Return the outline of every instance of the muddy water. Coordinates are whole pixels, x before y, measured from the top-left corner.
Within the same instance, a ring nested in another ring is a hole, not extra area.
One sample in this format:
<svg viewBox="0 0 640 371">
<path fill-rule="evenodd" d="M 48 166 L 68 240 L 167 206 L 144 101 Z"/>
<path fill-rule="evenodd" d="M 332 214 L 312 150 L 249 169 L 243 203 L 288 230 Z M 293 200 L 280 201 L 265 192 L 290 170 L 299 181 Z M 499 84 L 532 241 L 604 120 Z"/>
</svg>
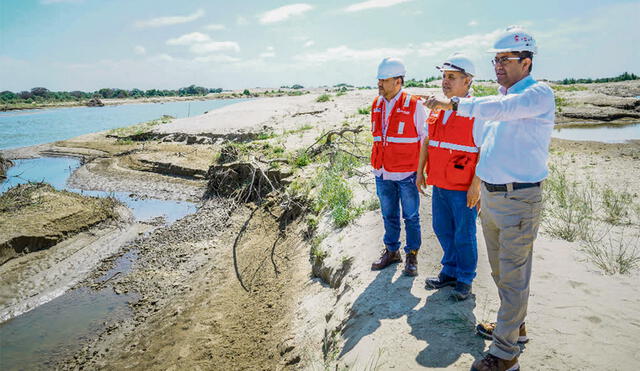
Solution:
<svg viewBox="0 0 640 371">
<path fill-rule="evenodd" d="M 110 324 L 130 314 L 130 310 L 127 303 L 136 299 L 133 294 L 121 295 L 115 294 L 111 288 L 103 288 L 98 290 L 82 287 L 71 291 L 40 306 L 31 311 L 0 324 L 0 367 L 4 370 L 37 370 L 52 369 L 54 360 L 73 354 L 85 340 L 104 330 Z M 131 251 L 119 258 L 115 266 L 96 282 L 105 281 L 117 274 L 128 271 L 135 257 L 135 251 Z"/>
<path fill-rule="evenodd" d="M 552 132 L 552 137 L 563 139 L 581 141 L 595 141 L 609 143 L 621 143 L 630 140 L 640 140 L 640 123 L 634 123 L 636 124 L 624 125 L 588 125 L 584 127 L 577 127 L 557 128 Z"/>
<path fill-rule="evenodd" d="M 130 295 L 116 295 L 110 287 L 97 290 L 83 287 L 71 290 L 56 298 L 29 311 L 0 324 L 0 369 L 7 370 L 30 369 L 49 369 L 54 360 L 72 354 L 80 348 L 84 340 L 102 331 L 107 324 L 128 315 L 130 311 L 127 302 L 136 299 Z M 17 184 L 28 182 L 46 182 L 57 188 L 99 197 L 111 196 L 117 198 L 130 208 L 135 218 L 140 221 L 149 220 L 162 217 L 166 225 L 196 211 L 196 205 L 190 202 L 141 198 L 125 192 L 110 193 L 97 191 L 84 191 L 67 187 L 67 180 L 73 171 L 81 165 L 78 159 L 62 158 L 40 158 L 14 161 L 14 166 L 7 172 L 7 180 L 0 185 L 0 193 Z M 116 267 L 95 282 L 104 281 L 119 273 L 128 272 L 136 257 L 135 251 L 130 251 L 117 260 Z"/>
<path fill-rule="evenodd" d="M 67 187 L 66 182 L 72 172 L 80 166 L 79 160 L 74 158 L 58 157 L 54 158 L 43 158 L 14 160 L 14 166 L 7 171 L 7 180 L 0 185 L 0 194 L 18 184 L 29 182 L 47 182 L 57 189 L 71 191 L 87 195 L 100 197 L 113 196 L 128 206 L 137 220 L 148 220 L 163 216 L 166 222 L 171 223 L 183 217 L 196 211 L 196 205 L 190 202 L 169 200 L 162 200 L 146 198 L 139 198 L 127 192 L 117 192 L 85 191 Z"/>
</svg>

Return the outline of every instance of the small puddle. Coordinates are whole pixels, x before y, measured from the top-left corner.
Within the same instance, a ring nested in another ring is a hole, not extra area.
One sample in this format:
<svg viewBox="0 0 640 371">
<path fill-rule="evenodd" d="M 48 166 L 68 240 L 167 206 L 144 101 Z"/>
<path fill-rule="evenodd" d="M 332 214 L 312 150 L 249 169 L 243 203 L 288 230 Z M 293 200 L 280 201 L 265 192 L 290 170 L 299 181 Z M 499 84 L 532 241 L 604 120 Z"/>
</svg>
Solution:
<svg viewBox="0 0 640 371">
<path fill-rule="evenodd" d="M 552 134 L 552 137 L 562 139 L 580 141 L 595 141 L 609 143 L 622 143 L 629 140 L 640 140 L 640 123 L 634 123 L 636 124 L 622 125 L 601 125 L 578 127 L 573 127 L 555 128 Z"/>
<path fill-rule="evenodd" d="M 109 287 L 97 290 L 85 287 L 81 287 L 66 292 L 62 295 L 29 311 L 0 324 L 0 369 L 6 370 L 39 369 L 50 369 L 54 367 L 55 360 L 70 356 L 80 348 L 84 342 L 104 330 L 107 324 L 129 316 L 131 311 L 127 303 L 138 299 L 134 294 L 117 294 Z M 0 194 L 18 184 L 29 182 L 47 182 L 57 189 L 77 192 L 86 195 L 103 197 L 112 196 L 126 204 L 131 210 L 136 220 L 144 221 L 161 217 L 169 224 L 197 210 L 196 204 L 183 201 L 137 198 L 129 193 L 119 192 L 85 191 L 67 188 L 66 183 L 71 173 L 81 165 L 78 159 L 64 157 L 16 160 L 7 173 L 7 180 L 0 185 Z M 137 258 L 137 250 L 131 250 L 116 260 L 114 267 L 94 282 L 98 283 L 107 281 L 119 274 L 128 272 Z"/>
</svg>

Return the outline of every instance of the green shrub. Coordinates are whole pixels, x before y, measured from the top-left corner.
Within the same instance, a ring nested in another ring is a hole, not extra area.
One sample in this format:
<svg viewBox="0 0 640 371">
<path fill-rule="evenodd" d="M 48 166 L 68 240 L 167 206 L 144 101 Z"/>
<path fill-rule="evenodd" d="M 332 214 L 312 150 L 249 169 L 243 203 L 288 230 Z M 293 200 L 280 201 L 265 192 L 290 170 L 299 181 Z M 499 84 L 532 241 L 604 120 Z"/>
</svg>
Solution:
<svg viewBox="0 0 640 371">
<path fill-rule="evenodd" d="M 371 112 L 371 108 L 368 106 L 364 107 L 358 108 L 358 114 L 365 115 L 369 115 Z"/>
<path fill-rule="evenodd" d="M 316 100 L 316 102 L 326 102 L 330 101 L 331 95 L 327 94 L 321 94 Z"/>
</svg>

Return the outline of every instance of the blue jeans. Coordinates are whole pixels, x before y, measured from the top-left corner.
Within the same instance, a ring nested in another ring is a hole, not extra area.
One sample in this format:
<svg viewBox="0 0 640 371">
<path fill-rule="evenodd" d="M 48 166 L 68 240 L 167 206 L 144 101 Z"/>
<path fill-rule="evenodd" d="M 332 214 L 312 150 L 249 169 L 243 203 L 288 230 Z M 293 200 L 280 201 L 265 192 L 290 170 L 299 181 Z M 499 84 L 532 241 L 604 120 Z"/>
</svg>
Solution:
<svg viewBox="0 0 640 371">
<path fill-rule="evenodd" d="M 442 247 L 444 254 L 441 262 L 443 267 L 441 273 L 454 278 L 466 284 L 471 284 L 476 275 L 477 259 L 476 221 L 477 215 L 477 207 L 471 208 L 466 207 L 467 199 L 467 191 L 448 190 L 434 186 L 432 200 L 433 229 Z"/>
<path fill-rule="evenodd" d="M 401 229 L 400 220 L 400 204 L 402 207 L 402 215 L 405 224 L 406 238 L 406 243 L 405 252 L 419 249 L 421 244 L 421 234 L 419 216 L 419 193 L 415 184 L 416 174 L 399 181 L 389 180 L 383 180 L 382 177 L 376 177 L 376 191 L 380 201 L 385 231 L 383 241 L 387 249 L 392 252 L 399 250 L 400 246 L 400 241 L 399 241 Z"/>
</svg>

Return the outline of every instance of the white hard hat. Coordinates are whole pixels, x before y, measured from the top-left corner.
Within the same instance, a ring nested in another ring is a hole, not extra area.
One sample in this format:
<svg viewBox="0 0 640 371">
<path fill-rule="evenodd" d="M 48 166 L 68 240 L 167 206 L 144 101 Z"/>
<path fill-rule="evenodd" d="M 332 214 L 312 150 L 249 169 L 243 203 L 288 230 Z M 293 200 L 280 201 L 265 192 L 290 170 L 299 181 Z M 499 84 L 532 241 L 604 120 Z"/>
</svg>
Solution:
<svg viewBox="0 0 640 371">
<path fill-rule="evenodd" d="M 443 63 L 442 66 L 436 66 L 437 69 L 441 71 L 456 71 L 464 73 L 473 77 L 475 74 L 475 67 L 473 62 L 464 54 L 459 52 L 455 52 L 448 57 Z"/>
<path fill-rule="evenodd" d="M 495 43 L 493 48 L 488 50 L 488 52 L 495 53 L 509 52 L 528 51 L 536 55 L 537 51 L 536 42 L 530 33 L 520 26 L 509 26 L 503 34 L 501 34 Z"/>
<path fill-rule="evenodd" d="M 402 60 L 395 58 L 391 57 L 387 57 L 382 60 L 378 67 L 377 79 L 385 79 L 393 77 L 405 76 L 406 72 L 405 66 Z"/>
</svg>

